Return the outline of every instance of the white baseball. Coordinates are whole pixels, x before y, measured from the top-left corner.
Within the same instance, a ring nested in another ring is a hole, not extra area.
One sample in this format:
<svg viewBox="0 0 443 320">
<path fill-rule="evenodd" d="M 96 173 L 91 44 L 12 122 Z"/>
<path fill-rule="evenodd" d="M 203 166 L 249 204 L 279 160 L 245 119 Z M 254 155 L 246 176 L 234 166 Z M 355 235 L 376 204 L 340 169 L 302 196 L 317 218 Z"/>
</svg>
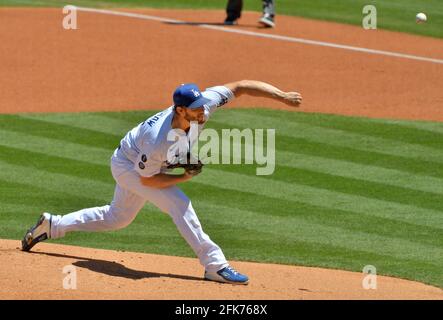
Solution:
<svg viewBox="0 0 443 320">
<path fill-rule="evenodd" d="M 427 21 L 427 17 L 426 14 L 422 13 L 418 13 L 416 16 L 416 22 L 419 23 L 423 23 Z"/>
</svg>

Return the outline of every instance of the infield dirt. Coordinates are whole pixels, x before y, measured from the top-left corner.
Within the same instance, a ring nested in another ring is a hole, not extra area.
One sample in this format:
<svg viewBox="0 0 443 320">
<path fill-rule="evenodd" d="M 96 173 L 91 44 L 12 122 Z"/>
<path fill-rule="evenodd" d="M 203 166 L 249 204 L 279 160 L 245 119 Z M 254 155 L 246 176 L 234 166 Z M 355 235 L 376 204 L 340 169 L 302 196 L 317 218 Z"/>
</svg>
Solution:
<svg viewBox="0 0 443 320">
<path fill-rule="evenodd" d="M 176 24 L 84 12 L 78 12 L 78 30 L 63 30 L 62 25 L 62 9 L 1 9 L 0 41 L 5 44 L 0 51 L 2 64 L 0 105 L 2 113 L 29 112 L 98 111 L 107 110 L 162 109 L 172 104 L 171 95 L 177 85 L 187 82 L 194 82 L 204 87 L 245 79 L 263 80 L 279 86 L 284 90 L 302 92 L 304 99 L 301 111 L 402 119 L 443 120 L 443 97 L 440 92 L 443 87 L 443 65 L 439 64 L 310 45 L 254 37 L 211 30 L 191 25 Z M 292 17 L 278 16 L 277 29 L 256 29 L 258 14 L 246 12 L 241 20 L 240 30 L 274 34 L 396 52 L 443 59 L 443 40 L 378 30 L 364 30 L 358 27 Z M 190 22 L 221 22 L 224 17 L 224 12 L 185 10 L 140 10 L 136 12 Z M 232 106 L 262 106 L 285 109 L 289 108 L 271 100 L 241 97 Z"/>
</svg>

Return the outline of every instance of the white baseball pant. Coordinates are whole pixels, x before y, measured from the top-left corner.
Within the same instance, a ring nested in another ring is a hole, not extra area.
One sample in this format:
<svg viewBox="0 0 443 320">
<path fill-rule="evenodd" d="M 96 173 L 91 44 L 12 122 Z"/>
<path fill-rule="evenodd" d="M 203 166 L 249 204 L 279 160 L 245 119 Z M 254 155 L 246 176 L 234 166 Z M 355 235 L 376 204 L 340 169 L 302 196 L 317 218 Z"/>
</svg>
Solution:
<svg viewBox="0 0 443 320">
<path fill-rule="evenodd" d="M 115 153 L 111 165 L 112 172 L 116 183 L 114 197 L 110 205 L 85 209 L 62 216 L 53 215 L 51 234 L 52 239 L 63 237 L 67 232 L 78 231 L 107 231 L 120 229 L 126 227 L 131 223 L 147 201 L 151 202 L 161 210 L 171 216 L 180 233 L 191 247 L 207 271 L 215 272 L 227 266 L 227 261 L 220 247 L 215 244 L 203 230 L 189 198 L 176 186 L 163 189 L 152 188 L 142 185 L 139 174 L 133 170 L 122 172 L 114 163 Z"/>
</svg>

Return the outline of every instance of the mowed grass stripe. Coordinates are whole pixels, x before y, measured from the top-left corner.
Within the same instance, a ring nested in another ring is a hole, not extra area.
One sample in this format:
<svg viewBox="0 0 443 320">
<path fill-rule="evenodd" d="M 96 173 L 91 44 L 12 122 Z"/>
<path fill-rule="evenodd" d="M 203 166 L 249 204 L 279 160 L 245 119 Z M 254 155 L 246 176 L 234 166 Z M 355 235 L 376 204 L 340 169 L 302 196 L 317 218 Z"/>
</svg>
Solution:
<svg viewBox="0 0 443 320">
<path fill-rule="evenodd" d="M 323 127 L 318 123 L 314 124 L 309 124 L 298 121 L 297 113 L 288 113 L 286 120 L 280 119 L 273 119 L 267 114 L 263 115 L 261 112 L 251 113 L 238 112 L 234 114 L 232 110 L 228 110 L 231 112 L 219 112 L 214 115 L 212 121 L 220 127 L 227 128 L 236 127 L 241 129 L 246 128 L 268 128 L 275 129 L 278 136 L 283 136 L 291 139 L 296 138 L 308 141 L 323 143 L 341 147 L 349 147 L 353 149 L 380 153 L 409 158 L 443 163 L 443 150 L 438 149 L 423 145 L 418 144 L 371 136 L 340 129 L 335 129 Z M 298 145 L 294 144 L 292 148 L 296 149 Z"/>
<path fill-rule="evenodd" d="M 0 160 L 13 165 L 17 164 L 21 166 L 50 173 L 67 174 L 72 177 L 78 177 L 78 178 L 104 182 L 109 182 L 110 171 L 110 167 L 102 164 L 94 164 L 76 159 L 72 159 L 55 156 L 45 153 L 40 153 L 27 150 L 8 147 L 0 145 Z"/>
<path fill-rule="evenodd" d="M 18 151 L 18 153 L 24 152 L 28 152 L 68 159 L 79 161 L 79 163 L 87 163 L 101 165 L 109 163 L 113 150 L 90 146 L 85 145 L 62 140 L 36 136 L 20 132 L 5 131 L 0 129 L 0 146 L 8 147 Z M 13 153 L 11 161 L 16 157 Z M 37 159 L 32 158 L 33 164 Z"/>
<path fill-rule="evenodd" d="M 94 178 L 94 171 L 87 172 L 81 177 L 71 175 L 68 167 L 64 174 L 60 173 L 50 172 L 44 169 L 37 169 L 31 166 L 25 164 L 10 164 L 3 160 L 0 160 L 0 179 L 11 183 L 18 182 L 23 185 L 29 186 L 33 186 L 53 192 L 57 192 L 61 190 L 65 191 L 73 196 L 82 197 L 86 195 L 91 196 L 98 201 L 102 202 L 96 204 L 107 203 L 112 199 L 115 184 L 112 179 L 111 173 L 108 174 L 108 182 L 103 182 Z M 17 192 L 21 193 L 19 187 Z"/>
<path fill-rule="evenodd" d="M 365 181 L 384 184 L 388 186 L 395 186 L 407 189 L 432 193 L 439 194 L 443 194 L 443 179 L 435 178 L 413 173 L 409 173 L 393 169 L 388 169 L 370 165 L 363 165 L 350 162 L 300 154 L 288 152 L 282 152 L 277 150 L 277 163 L 283 167 L 296 168 L 352 179 L 357 179 Z"/>
<path fill-rule="evenodd" d="M 182 186 L 185 192 L 196 197 L 192 197 L 195 209 L 206 217 L 212 217 L 214 221 L 217 221 L 220 214 L 218 210 L 208 211 L 199 211 L 198 209 L 202 203 L 210 203 L 235 209 L 239 209 L 254 212 L 262 216 L 266 216 L 269 220 L 271 224 L 275 217 L 286 219 L 301 219 L 305 221 L 326 226 L 342 228 L 349 232 L 356 231 L 388 237 L 408 240 L 434 246 L 443 246 L 443 239 L 437 235 L 441 234 L 441 229 L 429 226 L 420 226 L 410 223 L 400 221 L 387 217 L 379 217 L 359 212 L 348 211 L 322 207 L 301 202 L 285 200 L 276 201 L 270 196 L 261 195 L 259 198 L 254 192 L 233 190 L 217 186 L 197 183 L 193 182 Z M 236 220 L 240 223 L 245 219 L 240 215 Z M 248 220 L 247 218 L 248 223 L 255 225 L 255 220 Z M 297 224 L 293 226 L 297 229 Z"/>
<path fill-rule="evenodd" d="M 210 203 L 211 209 L 217 212 L 224 212 L 223 216 L 222 223 L 233 225 L 241 226 L 246 229 L 257 230 L 261 232 L 267 232 L 275 234 L 292 241 L 300 240 L 321 245 L 324 244 L 331 244 L 331 237 L 344 249 L 356 250 L 361 252 L 376 253 L 402 259 L 416 259 L 418 263 L 421 260 L 431 264 L 436 264 L 435 257 L 443 257 L 443 248 L 438 246 L 426 245 L 403 239 L 397 239 L 393 237 L 389 237 L 357 231 L 352 231 L 339 227 L 333 227 L 307 221 L 299 217 L 278 217 L 274 216 L 271 220 L 268 216 L 258 215 L 254 212 L 247 210 L 242 210 Z M 425 257 L 421 254 L 426 251 L 432 256 Z M 199 202 L 205 207 L 205 200 Z M 232 220 L 236 216 L 241 217 L 241 219 Z"/>
<path fill-rule="evenodd" d="M 269 196 L 277 200 L 286 200 L 300 202 L 313 205 L 317 205 L 321 207 L 348 211 L 359 212 L 381 217 L 387 217 L 410 223 L 426 226 L 433 226 L 443 229 L 441 221 L 441 211 L 426 209 L 411 205 L 407 205 L 396 202 L 382 200 L 323 189 L 297 183 L 291 183 L 258 177 L 207 168 L 205 168 L 205 174 L 197 176 L 193 181 L 204 184 L 215 185 L 233 190 L 240 191 L 246 190 L 261 196 Z"/>
<path fill-rule="evenodd" d="M 121 139 L 122 138 L 118 135 L 105 134 L 97 131 L 85 129 L 81 129 L 64 124 L 57 124 L 41 120 L 26 118 L 16 115 L 2 115 L 0 118 L 0 128 L 3 130 L 28 134 L 40 137 L 48 138 L 100 148 L 107 149 L 115 149 L 118 145 Z"/>
<path fill-rule="evenodd" d="M 408 189 L 439 194 L 443 194 L 443 179 L 436 178 L 414 173 L 401 171 L 393 169 L 388 169 L 371 165 L 364 165 L 355 163 L 348 161 L 332 159 L 323 157 L 300 154 L 293 152 L 284 151 L 277 149 L 275 153 L 275 165 L 281 168 L 290 168 L 303 169 L 336 176 L 361 180 L 395 186 Z M 225 152 L 221 149 L 217 155 L 220 163 L 224 155 L 230 155 L 231 162 L 245 163 L 245 151 L 247 147 L 253 147 L 253 144 L 247 143 L 243 140 L 241 144 L 224 139 L 222 143 L 230 143 L 232 147 L 230 152 Z M 241 155 L 233 155 L 232 149 L 238 149 L 242 151 Z"/>
<path fill-rule="evenodd" d="M 394 125 L 399 126 L 405 128 L 411 128 L 418 129 L 423 131 L 427 131 L 433 133 L 443 134 L 443 124 L 442 122 L 420 121 L 416 121 L 396 120 L 392 120 L 370 119 L 375 123 L 385 123 Z"/>
<path fill-rule="evenodd" d="M 330 128 L 332 124 L 336 124 L 346 131 L 348 126 L 355 129 L 356 124 L 362 124 L 364 128 L 356 128 L 357 132 L 361 130 L 367 132 L 367 134 L 376 136 L 380 135 L 384 138 L 390 138 L 394 140 L 401 139 L 408 143 L 431 144 L 437 143 L 439 148 L 443 145 L 443 143 L 437 139 L 443 132 L 443 122 L 416 120 L 400 120 L 392 119 L 370 118 L 358 116 L 344 116 L 333 114 L 303 112 L 283 111 L 275 112 L 266 108 L 254 109 L 256 113 L 262 117 L 269 118 L 285 123 L 292 119 L 302 123 L 311 124 L 318 126 L 325 125 Z M 229 109 L 229 113 L 235 111 L 236 113 L 245 115 L 249 114 L 248 109 L 236 109 Z M 434 135 L 429 135 L 429 133 L 437 133 Z M 409 128 L 417 129 L 411 131 Z M 430 140 L 426 142 L 426 138 Z"/>
<path fill-rule="evenodd" d="M 312 187 L 317 189 L 364 197 L 369 200 L 374 199 L 395 203 L 403 204 L 437 211 L 443 213 L 443 209 L 441 203 L 441 195 L 434 193 L 413 190 L 405 188 L 353 178 L 349 178 L 303 169 L 291 168 L 280 166 L 272 176 L 272 181 L 277 181 L 304 186 Z M 248 168 L 236 166 L 222 166 L 216 170 L 221 170 L 235 174 L 250 176 L 255 176 L 254 168 Z M 259 176 L 256 178 L 267 179 L 271 179 L 264 176 Z"/>
<path fill-rule="evenodd" d="M 49 113 L 44 114 L 38 113 L 36 114 L 20 114 L 21 117 L 27 119 L 39 120 L 61 125 L 67 125 L 73 128 L 91 130 L 98 132 L 122 137 L 130 130 L 139 123 L 129 123 L 128 121 L 107 117 L 100 113 Z M 153 112 L 151 111 L 146 111 L 146 119 Z"/>
<path fill-rule="evenodd" d="M 368 118 L 356 117 L 343 117 L 335 115 L 328 115 L 328 121 L 320 121 L 326 117 L 321 114 L 317 117 L 309 117 L 303 116 L 297 117 L 297 122 L 300 123 L 307 124 L 329 129 L 340 130 L 351 133 L 355 133 L 367 136 L 376 137 L 388 140 L 410 144 L 424 146 L 441 150 L 443 147 L 443 134 L 436 131 L 423 130 L 418 128 L 406 127 L 391 123 L 385 122 L 377 122 Z"/>
<path fill-rule="evenodd" d="M 275 129 L 277 148 L 289 151 L 298 151 L 299 144 L 328 145 L 334 148 L 338 147 L 352 151 L 374 152 L 384 155 L 413 159 L 443 165 L 443 153 L 442 151 L 420 146 L 365 136 L 337 130 L 333 129 L 322 129 L 317 130 L 314 126 L 293 124 L 291 131 L 293 131 L 292 135 L 283 125 L 277 126 L 268 126 L 264 124 L 252 126 L 252 129 Z M 244 123 L 237 122 L 233 124 L 226 122 L 216 121 L 210 126 L 216 129 L 226 129 L 234 127 L 242 130 L 246 128 Z"/>
<path fill-rule="evenodd" d="M 0 178 L 2 195 L 2 205 L 1 209 L 2 215 L 8 212 L 12 212 L 17 211 L 14 207 L 18 208 L 21 215 L 19 220 L 25 217 L 27 221 L 35 222 L 39 214 L 44 211 L 48 211 L 52 213 L 67 213 L 89 207 L 94 207 L 99 205 L 101 201 L 93 194 L 85 192 L 81 194 L 73 192 L 73 188 L 57 189 L 50 184 L 44 184 L 34 185 L 24 182 L 15 182 L 1 176 Z M 22 190 L 19 192 L 16 190 Z"/>
<path fill-rule="evenodd" d="M 351 147 L 342 147 L 325 143 L 310 141 L 306 139 L 299 139 L 282 136 L 276 135 L 276 147 L 279 150 L 321 157 L 329 159 L 342 160 L 359 164 L 372 166 L 389 169 L 394 169 L 409 174 L 418 174 L 424 176 L 439 178 L 443 178 L 443 164 L 428 160 L 422 159 L 415 159 L 408 157 L 404 157 L 400 155 L 392 155 L 381 152 L 377 152 L 365 150 L 361 150 Z"/>
<path fill-rule="evenodd" d="M 389 275 L 436 284 L 441 286 L 443 282 L 439 264 L 424 261 L 420 256 L 412 256 L 404 258 L 395 257 L 375 251 L 362 251 L 344 247 L 333 241 L 322 243 L 291 239 L 284 233 L 258 232 L 253 229 L 254 224 L 250 221 L 246 224 L 235 225 L 230 219 L 223 220 L 219 219 L 210 220 L 203 219 L 202 223 L 213 239 L 222 246 L 225 253 L 233 259 L 244 259 L 258 261 L 276 262 L 270 253 L 278 252 L 278 262 L 282 263 L 313 266 L 331 267 L 361 272 L 365 265 L 370 264 L 377 266 L 378 274 Z M 224 213 L 222 207 L 201 205 L 201 209 L 206 211 L 218 210 Z M 231 236 L 233 234 L 237 234 L 235 238 Z M 242 215 L 238 213 L 233 215 Z"/>
<path fill-rule="evenodd" d="M 12 201 L 17 199 L 18 196 L 23 196 L 22 194 L 18 194 L 14 188 L 19 187 L 27 187 L 23 185 L 15 185 L 11 183 L 7 182 L 2 182 L 2 184 L 0 187 L 1 193 L 3 194 L 1 206 L 1 210 L 2 214 L 0 214 L 0 221 L 5 221 L 8 219 L 3 213 L 20 214 L 24 214 L 31 213 L 35 216 L 36 212 L 39 212 L 35 205 L 35 201 L 30 204 L 21 203 L 17 203 L 17 201 Z M 14 192 L 17 196 L 16 198 L 12 198 Z M 8 197 L 3 195 L 8 194 Z M 0 229 L 2 224 L 0 222 Z M 8 202 L 5 201 L 7 198 Z"/>
<path fill-rule="evenodd" d="M 299 168 L 297 164 L 287 165 L 279 165 L 276 170 L 270 178 L 274 180 L 283 181 L 291 183 L 293 182 L 318 188 L 358 195 L 366 197 L 412 205 L 421 207 L 427 209 L 431 209 L 443 211 L 443 206 L 441 200 L 441 193 L 435 192 L 435 189 L 441 188 L 443 184 L 441 180 L 437 179 L 432 180 L 426 179 L 421 183 L 426 190 L 415 190 L 413 183 L 416 178 L 412 175 L 403 174 L 403 180 L 396 183 L 391 179 L 395 179 L 395 175 L 385 176 L 379 175 L 378 179 L 366 178 L 371 175 L 371 171 L 364 168 L 356 168 L 355 172 L 348 171 L 345 164 L 339 167 L 340 170 L 333 171 L 325 158 L 323 170 L 319 169 L 316 162 L 312 161 L 308 169 L 303 168 Z M 224 170 L 241 174 L 248 170 L 249 175 L 254 175 L 256 170 L 253 165 L 245 166 L 232 165 L 220 167 Z M 292 162 L 298 157 L 289 155 L 287 161 Z M 411 180 L 411 184 L 412 188 L 408 188 L 408 180 Z M 342 173 L 347 171 L 348 175 Z M 280 164 L 285 162 L 277 161 Z M 407 183 L 406 187 L 402 183 Z M 361 171 L 362 175 L 357 174 Z M 325 173 L 321 171 L 330 171 Z"/>
</svg>

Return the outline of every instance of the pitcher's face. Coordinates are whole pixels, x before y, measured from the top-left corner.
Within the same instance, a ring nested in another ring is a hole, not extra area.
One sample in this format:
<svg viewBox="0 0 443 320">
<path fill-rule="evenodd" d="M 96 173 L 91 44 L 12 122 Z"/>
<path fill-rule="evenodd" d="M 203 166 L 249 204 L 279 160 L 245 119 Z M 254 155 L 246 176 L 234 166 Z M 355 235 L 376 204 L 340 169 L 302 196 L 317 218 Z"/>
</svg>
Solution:
<svg viewBox="0 0 443 320">
<path fill-rule="evenodd" d="M 178 112 L 178 114 L 184 118 L 189 122 L 190 122 L 194 121 L 199 123 L 197 124 L 203 124 L 205 121 L 204 112 L 205 110 L 203 106 L 202 107 L 191 109 L 184 107 L 178 107 L 184 111 L 182 112 Z"/>
</svg>

